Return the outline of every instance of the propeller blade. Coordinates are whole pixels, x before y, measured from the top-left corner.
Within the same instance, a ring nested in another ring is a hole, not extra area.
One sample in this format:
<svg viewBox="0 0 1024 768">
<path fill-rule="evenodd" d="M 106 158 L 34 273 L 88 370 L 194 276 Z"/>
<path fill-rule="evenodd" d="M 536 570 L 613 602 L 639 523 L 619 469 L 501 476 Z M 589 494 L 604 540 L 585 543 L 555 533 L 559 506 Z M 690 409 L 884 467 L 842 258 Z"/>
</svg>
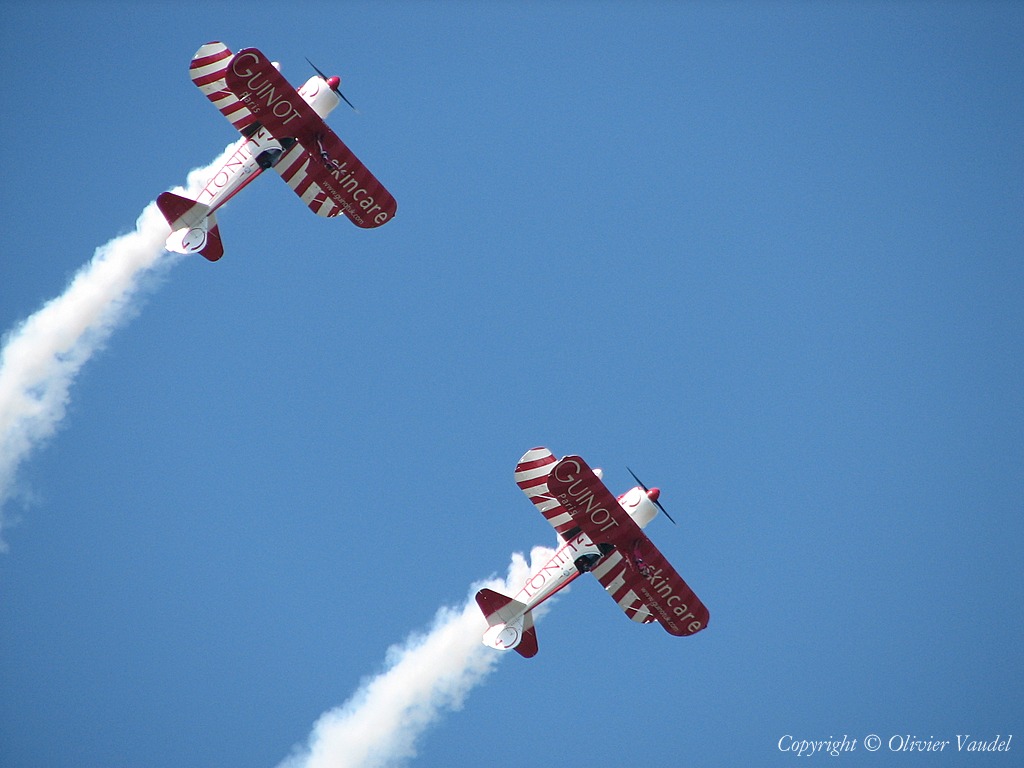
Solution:
<svg viewBox="0 0 1024 768">
<path fill-rule="evenodd" d="M 659 502 L 655 502 L 658 507 L 673 524 L 677 525 L 676 521 L 672 517 L 667 511 L 663 505 Z"/>
<path fill-rule="evenodd" d="M 322 79 L 326 81 L 328 79 L 326 75 L 307 57 L 306 58 L 307 61 L 314 70 Z"/>
<path fill-rule="evenodd" d="M 359 111 L 344 95 L 340 90 L 335 91 L 354 111 L 358 113 Z"/>
<path fill-rule="evenodd" d="M 651 499 L 654 503 L 665 515 L 673 524 L 677 524 L 676 522 L 658 499 Z M 649 492 L 649 489 L 627 465 L 627 470 L 638 484 L 645 492 Z"/>
<path fill-rule="evenodd" d="M 358 113 L 358 109 L 345 96 L 336 85 L 331 85 L 332 89 L 351 108 Z M 330 84 L 331 80 L 307 57 L 306 58 L 307 62 L 322 79 Z M 339 79 L 335 78 L 336 82 Z"/>
</svg>

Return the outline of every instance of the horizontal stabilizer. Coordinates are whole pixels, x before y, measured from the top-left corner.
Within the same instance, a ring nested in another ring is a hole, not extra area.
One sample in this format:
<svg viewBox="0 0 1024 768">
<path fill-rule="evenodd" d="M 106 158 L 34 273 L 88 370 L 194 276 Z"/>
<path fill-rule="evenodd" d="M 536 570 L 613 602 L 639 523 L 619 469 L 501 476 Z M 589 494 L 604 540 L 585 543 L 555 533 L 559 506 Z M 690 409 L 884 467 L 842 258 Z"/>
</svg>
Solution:
<svg viewBox="0 0 1024 768">
<path fill-rule="evenodd" d="M 507 622 L 526 612 L 526 606 L 510 597 L 489 589 L 480 589 L 476 595 L 476 600 L 490 627 Z"/>
</svg>

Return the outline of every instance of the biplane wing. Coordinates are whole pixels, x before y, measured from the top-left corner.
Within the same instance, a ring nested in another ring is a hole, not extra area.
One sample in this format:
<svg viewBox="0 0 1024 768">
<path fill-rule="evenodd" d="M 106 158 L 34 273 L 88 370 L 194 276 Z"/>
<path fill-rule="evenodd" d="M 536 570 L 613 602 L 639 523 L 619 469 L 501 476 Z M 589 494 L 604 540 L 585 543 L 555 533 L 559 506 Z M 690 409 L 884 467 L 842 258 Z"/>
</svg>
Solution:
<svg viewBox="0 0 1024 768">
<path fill-rule="evenodd" d="M 225 76 L 233 55 L 230 49 L 221 42 L 210 42 L 201 46 L 192 59 L 190 65 L 190 78 L 200 90 L 240 133 L 251 133 L 250 127 L 257 123 L 256 119 L 245 105 L 227 86 Z"/>
<path fill-rule="evenodd" d="M 218 107 L 242 131 L 255 121 L 265 128 L 282 146 L 284 153 L 273 168 L 317 215 L 331 217 L 343 213 L 356 225 L 366 229 L 381 226 L 393 217 L 398 207 L 395 199 L 257 48 L 246 48 L 236 53 L 224 71 L 224 84 L 237 101 Z"/>
<path fill-rule="evenodd" d="M 572 518 L 575 524 L 597 545 L 614 547 L 593 570 L 609 593 L 632 619 L 645 623 L 653 617 L 672 635 L 689 636 L 706 627 L 709 616 L 708 610 L 583 459 L 578 456 L 567 456 L 552 465 L 546 481 L 548 493 Z"/>
<path fill-rule="evenodd" d="M 572 517 L 549 491 L 547 481 L 551 469 L 557 460 L 549 448 L 537 447 L 528 451 L 520 458 L 515 471 L 515 481 L 519 487 L 563 539 L 577 526 Z"/>
</svg>

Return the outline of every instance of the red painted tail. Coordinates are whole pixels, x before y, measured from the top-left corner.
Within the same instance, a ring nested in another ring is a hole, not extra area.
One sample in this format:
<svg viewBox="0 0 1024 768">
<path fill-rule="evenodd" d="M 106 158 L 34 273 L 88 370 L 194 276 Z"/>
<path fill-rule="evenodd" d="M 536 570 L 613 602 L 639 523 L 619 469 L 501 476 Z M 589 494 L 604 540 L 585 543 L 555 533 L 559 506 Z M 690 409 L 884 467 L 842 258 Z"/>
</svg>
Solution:
<svg viewBox="0 0 1024 768">
<path fill-rule="evenodd" d="M 164 192 L 157 197 L 157 206 L 171 227 L 171 233 L 166 242 L 167 249 L 173 252 L 185 254 L 198 252 L 210 261 L 217 261 L 224 252 L 215 214 L 206 205 L 169 192 Z"/>
<path fill-rule="evenodd" d="M 499 650 L 513 650 L 527 658 L 534 656 L 538 651 L 538 643 L 532 615 L 525 605 L 507 596 L 490 589 L 482 589 L 474 596 L 490 627 L 483 637 L 484 644 Z"/>
</svg>

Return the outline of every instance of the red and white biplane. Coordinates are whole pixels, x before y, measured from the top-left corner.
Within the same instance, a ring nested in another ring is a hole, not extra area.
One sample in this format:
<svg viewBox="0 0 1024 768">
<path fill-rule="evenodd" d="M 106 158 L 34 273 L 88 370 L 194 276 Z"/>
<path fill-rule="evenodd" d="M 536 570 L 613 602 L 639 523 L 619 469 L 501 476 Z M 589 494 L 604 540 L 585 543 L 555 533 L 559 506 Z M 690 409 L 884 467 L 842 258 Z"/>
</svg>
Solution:
<svg viewBox="0 0 1024 768">
<path fill-rule="evenodd" d="M 547 448 L 533 448 L 520 459 L 514 480 L 554 528 L 560 541 L 555 555 L 530 578 L 514 598 L 483 588 L 475 596 L 489 626 L 483 637 L 484 644 L 500 650 L 513 649 L 526 658 L 537 654 L 538 646 L 532 610 L 585 573 L 590 571 L 631 620 L 641 623 L 658 621 L 670 634 L 687 637 L 707 627 L 710 613 L 642 530 L 661 510 L 658 488 L 646 488 L 633 474 L 639 485 L 616 498 L 600 480 L 600 470 L 593 470 L 578 456 L 567 456 L 558 461 Z"/>
<path fill-rule="evenodd" d="M 166 249 L 180 253 L 199 253 L 213 262 L 224 254 L 215 211 L 267 169 L 273 168 L 316 215 L 331 217 L 342 213 L 361 228 L 374 228 L 392 220 L 398 205 L 392 196 L 322 119 L 346 98 L 339 91 L 340 78 L 314 75 L 297 92 L 263 53 L 251 47 L 234 54 L 221 42 L 203 44 L 192 59 L 189 72 L 194 83 L 243 135 L 221 168 L 214 173 L 196 201 L 168 192 L 159 195 L 156 203 L 172 228 Z"/>
</svg>

